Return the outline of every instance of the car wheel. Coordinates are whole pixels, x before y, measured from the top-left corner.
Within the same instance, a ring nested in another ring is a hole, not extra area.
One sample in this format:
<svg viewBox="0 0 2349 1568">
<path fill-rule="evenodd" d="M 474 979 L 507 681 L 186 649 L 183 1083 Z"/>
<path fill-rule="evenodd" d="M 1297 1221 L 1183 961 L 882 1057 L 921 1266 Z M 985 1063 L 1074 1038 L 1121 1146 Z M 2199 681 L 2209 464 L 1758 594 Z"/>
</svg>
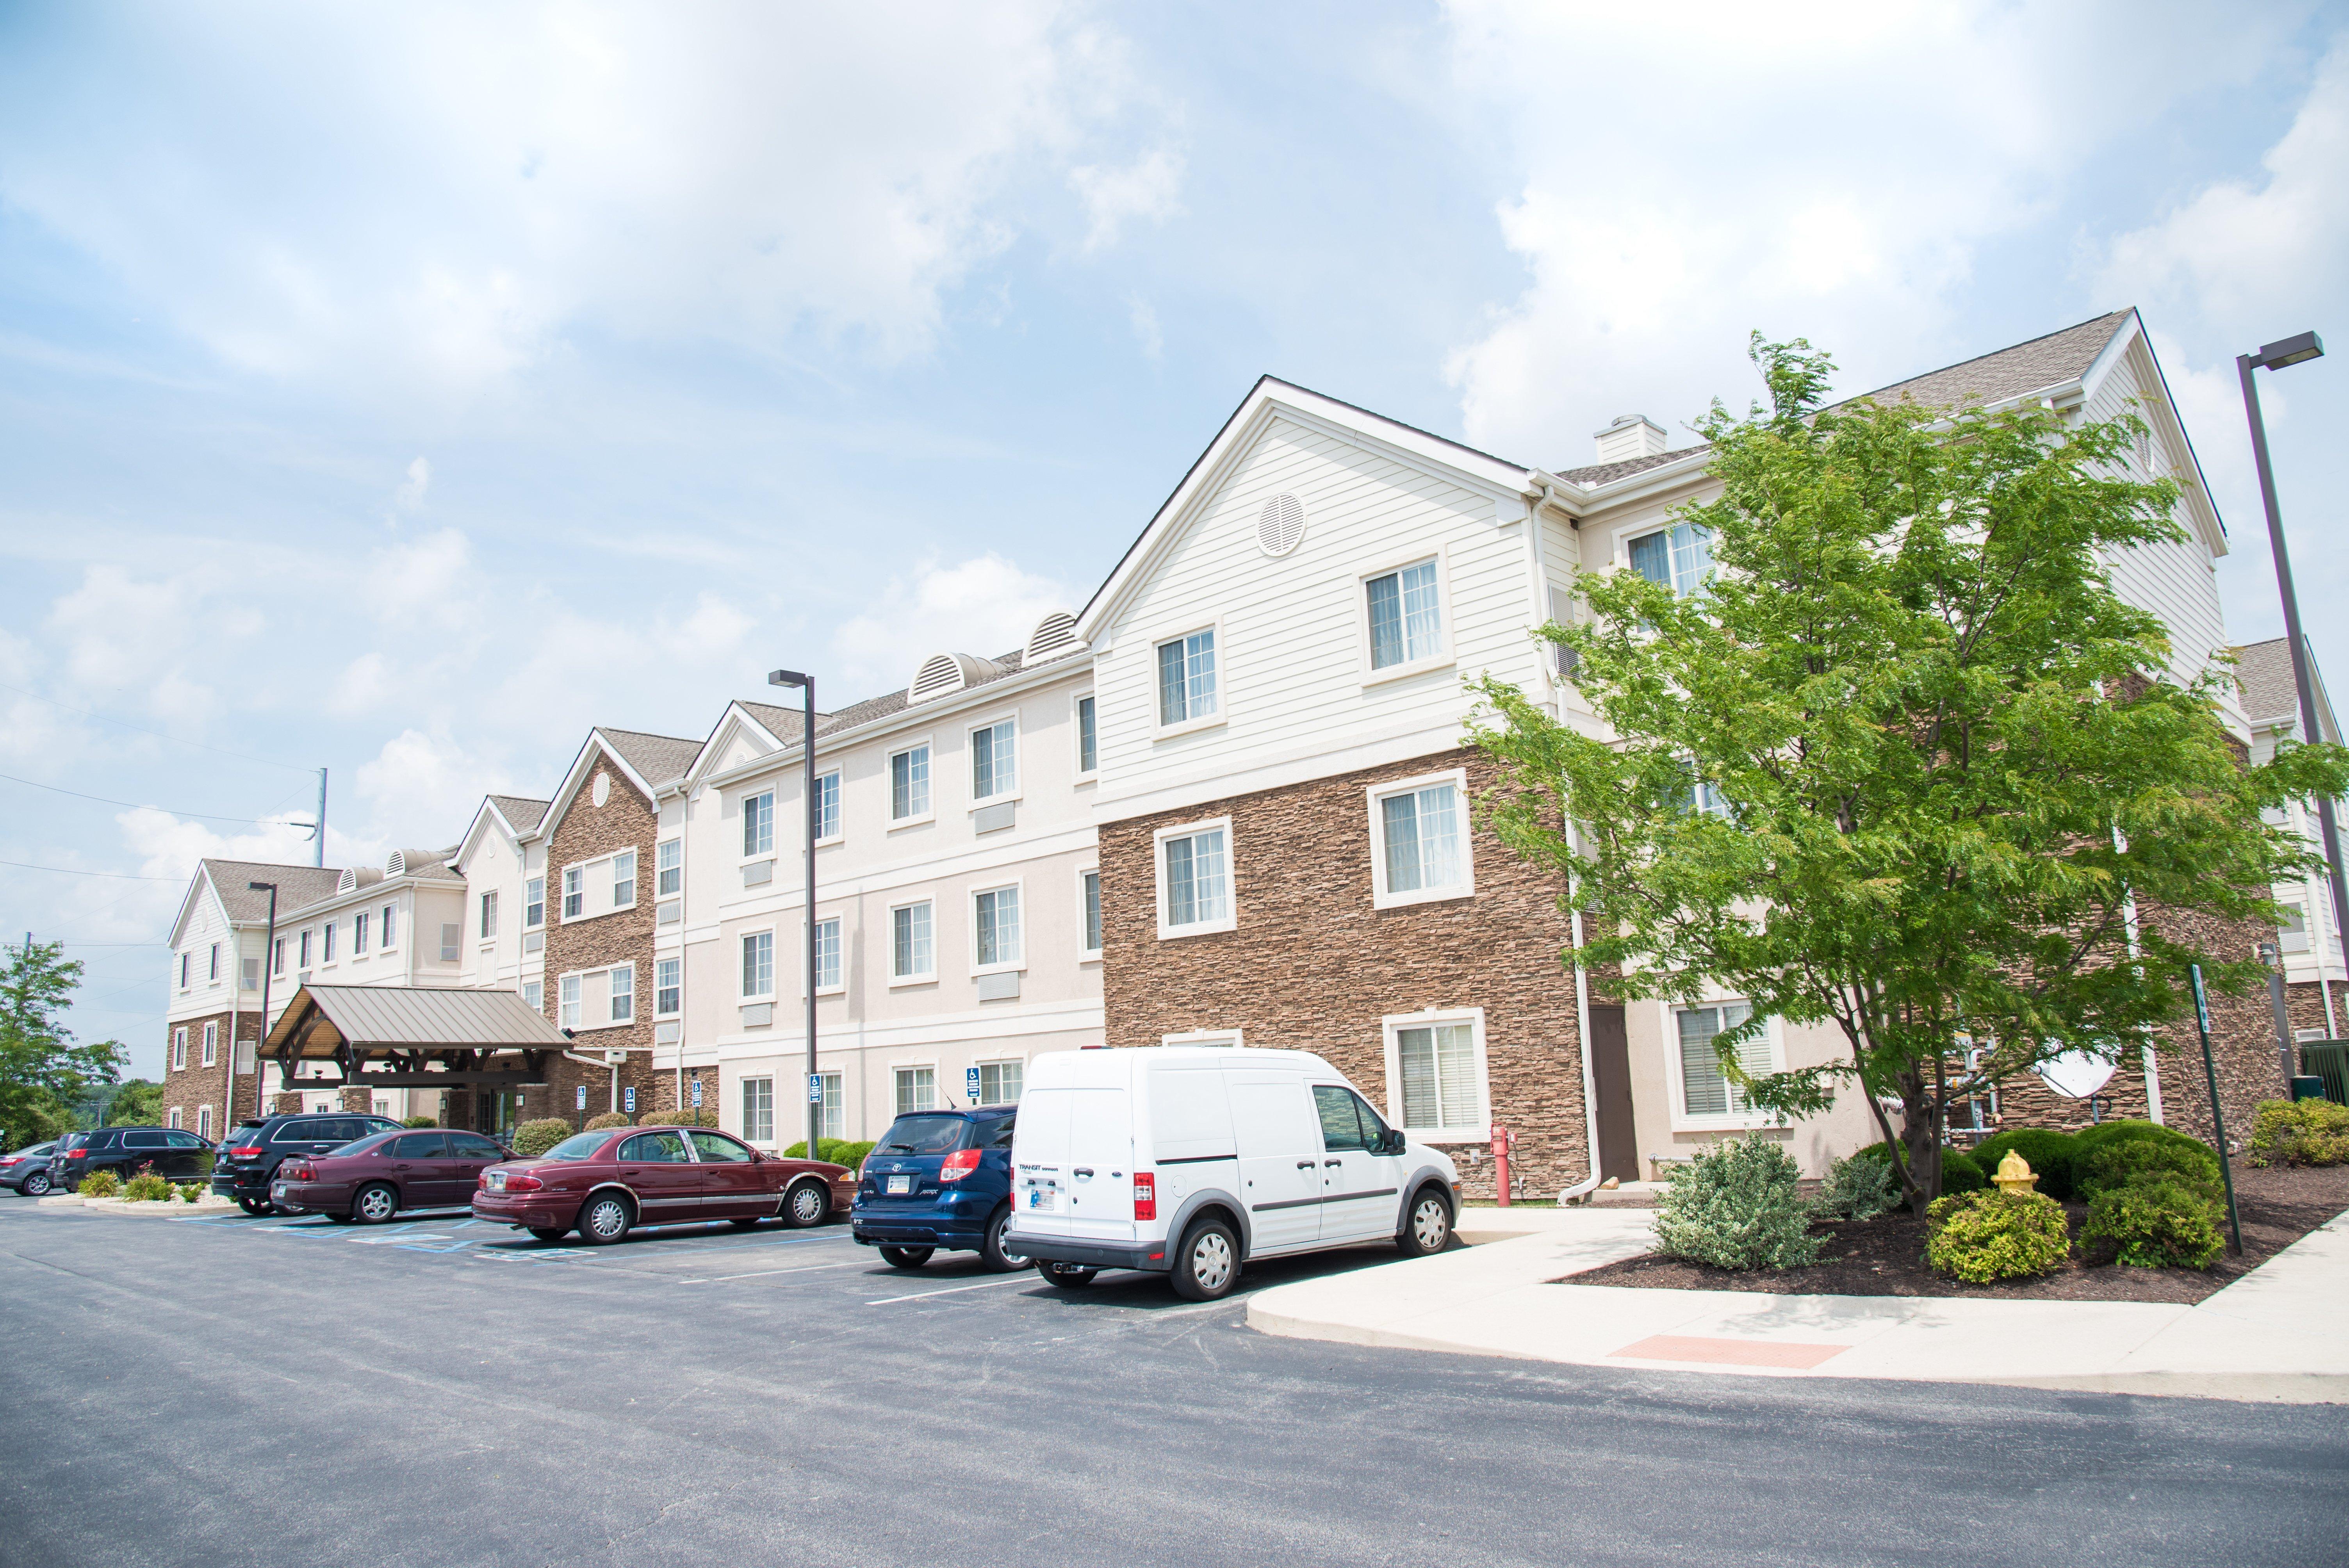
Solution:
<svg viewBox="0 0 2349 1568">
<path fill-rule="evenodd" d="M 1047 1282 L 1058 1287 L 1071 1289 L 1089 1287 L 1093 1284 L 1099 1270 L 1083 1265 L 1040 1260 L 1034 1265 Z"/>
<path fill-rule="evenodd" d="M 923 1267 L 933 1254 L 935 1249 L 927 1246 L 908 1247 L 894 1246 L 883 1246 L 878 1249 L 884 1261 L 894 1268 L 904 1270 L 916 1270 Z"/>
<path fill-rule="evenodd" d="M 1396 1246 L 1404 1255 L 1411 1257 L 1429 1256 L 1444 1251 L 1452 1236 L 1452 1215 L 1444 1199 L 1432 1189 L 1424 1189 L 1413 1198 L 1402 1230 L 1396 1238 Z"/>
<path fill-rule="evenodd" d="M 20 1186 L 19 1191 L 22 1195 L 37 1198 L 49 1192 L 51 1186 L 50 1178 L 45 1171 L 37 1171 L 27 1175 Z"/>
<path fill-rule="evenodd" d="M 991 1272 L 1009 1272 L 1028 1267 L 1030 1262 L 1025 1255 L 1009 1251 L 1005 1244 L 1005 1233 L 1012 1217 L 1012 1212 L 1008 1203 L 998 1209 L 989 1222 L 981 1248 L 983 1264 Z"/>
<path fill-rule="evenodd" d="M 390 1220 L 398 1211 L 399 1202 L 396 1191 L 388 1184 L 377 1183 L 362 1188 L 354 1200 L 350 1217 L 357 1222 L 370 1225 L 382 1223 Z"/>
<path fill-rule="evenodd" d="M 265 1217 L 276 1212 L 274 1203 L 268 1200 L 245 1197 L 240 1197 L 237 1201 L 245 1212 L 255 1217 Z"/>
<path fill-rule="evenodd" d="M 630 1205 L 625 1198 L 616 1193 L 603 1193 L 592 1197 L 581 1211 L 578 1226 L 582 1241 L 591 1245 L 609 1244 L 623 1240 L 634 1222 Z"/>
<path fill-rule="evenodd" d="M 819 1224 L 829 1215 L 831 1204 L 829 1194 L 819 1182 L 803 1181 L 793 1185 L 786 1193 L 781 1208 L 781 1216 L 788 1224 L 795 1228 L 807 1228 Z"/>
<path fill-rule="evenodd" d="M 1232 1290 L 1239 1275 L 1239 1248 L 1228 1223 L 1210 1217 L 1195 1223 L 1185 1235 L 1174 1260 L 1171 1280 L 1175 1293 L 1191 1301 L 1219 1300 Z"/>
<path fill-rule="evenodd" d="M 539 1241 L 551 1243 L 560 1241 L 567 1232 L 564 1229 L 554 1227 L 529 1227 L 530 1233 Z"/>
</svg>

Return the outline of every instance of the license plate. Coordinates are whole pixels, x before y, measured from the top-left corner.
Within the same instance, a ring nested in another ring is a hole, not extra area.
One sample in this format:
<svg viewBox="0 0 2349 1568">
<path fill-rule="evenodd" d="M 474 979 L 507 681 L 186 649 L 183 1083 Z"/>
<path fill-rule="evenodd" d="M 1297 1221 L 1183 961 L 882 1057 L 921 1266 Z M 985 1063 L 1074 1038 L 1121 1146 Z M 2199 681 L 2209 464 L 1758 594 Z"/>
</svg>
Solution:
<svg viewBox="0 0 2349 1568">
<path fill-rule="evenodd" d="M 910 1175 L 891 1175 L 885 1178 L 885 1192 L 888 1195 L 905 1195 L 912 1192 L 914 1178 Z"/>
<path fill-rule="evenodd" d="M 1057 1211 L 1058 1193 L 1054 1186 L 1048 1183 L 1031 1182 L 1022 1190 L 1020 1203 L 1022 1211 L 1030 1212 L 1053 1212 Z"/>
<path fill-rule="evenodd" d="M 507 1173 L 502 1171 L 491 1171 L 489 1178 L 489 1190 L 495 1191 L 502 1191 L 506 1188 Z"/>
<path fill-rule="evenodd" d="M 287 1191 L 286 1183 L 277 1183 L 273 1188 L 273 1198 L 281 1199 L 285 1198 Z"/>
</svg>

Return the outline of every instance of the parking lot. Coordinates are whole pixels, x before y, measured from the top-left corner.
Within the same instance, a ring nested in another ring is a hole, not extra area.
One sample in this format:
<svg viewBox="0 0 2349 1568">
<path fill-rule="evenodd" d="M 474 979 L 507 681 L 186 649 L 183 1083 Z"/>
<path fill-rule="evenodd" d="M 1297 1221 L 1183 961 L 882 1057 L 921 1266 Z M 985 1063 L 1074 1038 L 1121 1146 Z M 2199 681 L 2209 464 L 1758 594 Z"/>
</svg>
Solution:
<svg viewBox="0 0 2349 1568">
<path fill-rule="evenodd" d="M 1192 1563 L 1516 1563 L 1912 1562 L 2044 1563 L 2052 1541 L 2077 1563 L 2337 1561 L 2337 1490 L 2349 1453 L 2335 1411 L 1958 1387 L 1763 1384 L 1664 1373 L 1558 1367 L 1272 1339 L 1247 1329 L 1242 1301 L 1188 1305 L 1151 1276 L 1114 1274 L 1075 1294 L 947 1253 L 916 1274 L 890 1270 L 838 1226 L 658 1228 L 606 1249 L 547 1244 L 452 1212 L 369 1229 L 290 1219 L 106 1217 L 0 1201 L 0 1382 L 15 1444 L 0 1474 L 0 1533 L 9 1563 L 186 1564 Z M 1244 1290 L 1390 1260 L 1370 1249 L 1251 1270 Z"/>
</svg>

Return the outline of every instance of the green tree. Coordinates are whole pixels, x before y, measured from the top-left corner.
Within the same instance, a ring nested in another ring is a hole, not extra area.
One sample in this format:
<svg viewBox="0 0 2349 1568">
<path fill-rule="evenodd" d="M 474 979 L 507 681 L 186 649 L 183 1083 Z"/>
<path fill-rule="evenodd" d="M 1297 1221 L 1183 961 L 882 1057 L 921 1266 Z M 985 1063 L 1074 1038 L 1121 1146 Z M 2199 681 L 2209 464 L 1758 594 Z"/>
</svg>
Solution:
<svg viewBox="0 0 2349 1568">
<path fill-rule="evenodd" d="M 2233 991 L 2261 980 L 2249 955 L 2205 954 L 2154 919 L 2129 953 L 2137 907 L 2272 921 L 2270 883 L 2310 863 L 2299 840 L 2261 821 L 2261 809 L 2349 784 L 2349 751 L 2285 745 L 2269 765 L 2248 768 L 2214 716 L 2227 671 L 2174 683 L 2163 623 L 2115 594 L 2103 564 L 2123 552 L 2178 542 L 2174 484 L 2127 477 L 2137 419 L 2070 425 L 2038 407 L 1992 413 L 1824 402 L 1832 363 L 1803 341 L 1752 350 L 1771 400 L 1737 419 L 1716 403 L 1703 426 L 1721 496 L 1681 514 L 1708 534 L 1715 573 L 1689 597 L 1630 572 L 1584 574 L 1582 623 L 1543 632 L 1578 652 L 1577 683 L 1614 738 L 1593 738 L 1553 719 L 1515 686 L 1486 678 L 1472 737 L 1497 760 L 1499 782 L 1483 803 L 1496 831 L 1519 855 L 1565 872 L 1592 929 L 1587 961 L 1620 966 L 1625 995 L 1696 1001 L 1714 985 L 1752 1000 L 1753 1018 L 1715 1040 L 1723 1071 L 1762 1109 L 1811 1115 L 1856 1087 L 1893 1149 L 1903 1195 L 1920 1211 L 1939 1193 L 1940 1141 L 1951 1107 L 2075 1046 L 2107 1049 L 2186 1013 L 2185 965 Z M 1753 1077 L 1734 1051 L 1771 1017 L 1838 1029 L 1849 1052 L 1827 1066 Z"/>
<path fill-rule="evenodd" d="M 164 1088 L 161 1084 L 133 1078 L 117 1088 L 106 1104 L 105 1119 L 107 1125 L 157 1125 L 161 1122 L 164 1111 Z"/>
<path fill-rule="evenodd" d="M 111 1084 L 127 1059 L 127 1051 L 115 1040 L 79 1045 L 60 1023 L 82 973 L 80 962 L 64 960 L 62 944 L 31 944 L 8 949 L 5 968 L 0 968 L 0 1134 L 11 1148 L 68 1130 L 72 1104 L 95 1088 Z"/>
</svg>

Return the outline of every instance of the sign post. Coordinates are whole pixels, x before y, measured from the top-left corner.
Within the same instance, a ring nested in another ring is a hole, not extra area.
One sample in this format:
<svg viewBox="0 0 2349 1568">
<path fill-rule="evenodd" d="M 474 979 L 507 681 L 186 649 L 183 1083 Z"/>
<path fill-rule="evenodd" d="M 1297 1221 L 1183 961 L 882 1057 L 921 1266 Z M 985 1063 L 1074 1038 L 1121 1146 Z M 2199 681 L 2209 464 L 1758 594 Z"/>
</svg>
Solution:
<svg viewBox="0 0 2349 1568">
<path fill-rule="evenodd" d="M 969 1105 L 975 1107 L 980 1102 L 981 1086 L 981 1074 L 978 1067 L 971 1066 L 966 1071 L 967 1096 Z"/>
<path fill-rule="evenodd" d="M 631 1117 L 635 1116 L 636 1106 L 636 1091 L 634 1086 L 628 1086 L 623 1088 L 624 1100 L 623 1110 Z"/>
<path fill-rule="evenodd" d="M 2231 1170 L 2210 1040 L 2210 1022 L 2201 969 L 2199 964 L 2189 965 L 2200 1045 L 2206 1067 L 2206 1078 L 2211 1103 L 2214 1136 L 2227 1202 L 2234 1252 L 2239 1257 L 2243 1253 L 2239 1210 L 2231 1179 Z"/>
</svg>

